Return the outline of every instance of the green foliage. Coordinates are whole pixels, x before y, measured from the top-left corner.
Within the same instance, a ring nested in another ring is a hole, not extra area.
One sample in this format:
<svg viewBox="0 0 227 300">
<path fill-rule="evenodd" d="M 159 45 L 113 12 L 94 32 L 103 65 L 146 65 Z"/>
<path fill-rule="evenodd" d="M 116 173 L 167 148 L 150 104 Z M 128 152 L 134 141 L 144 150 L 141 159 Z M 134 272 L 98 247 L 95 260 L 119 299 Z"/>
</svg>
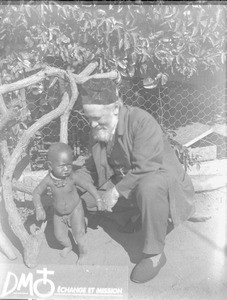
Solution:
<svg viewBox="0 0 227 300">
<path fill-rule="evenodd" d="M 103 72 L 115 69 L 119 70 L 122 76 L 135 76 L 144 78 L 144 84 L 147 88 L 156 86 L 158 82 L 166 84 L 169 74 L 180 72 L 184 77 L 189 77 L 202 68 L 214 71 L 222 67 L 225 61 L 225 21 L 226 7 L 222 5 L 150 5 L 132 4 L 128 5 L 116 4 L 105 5 L 65 4 L 61 2 L 47 1 L 34 2 L 30 1 L 15 5 L 1 5 L 0 10 L 0 66 L 2 83 L 12 82 L 29 75 L 32 70 L 38 70 L 45 62 L 63 68 L 69 68 L 76 72 L 80 71 L 93 60 L 99 61 L 99 71 Z"/>
</svg>

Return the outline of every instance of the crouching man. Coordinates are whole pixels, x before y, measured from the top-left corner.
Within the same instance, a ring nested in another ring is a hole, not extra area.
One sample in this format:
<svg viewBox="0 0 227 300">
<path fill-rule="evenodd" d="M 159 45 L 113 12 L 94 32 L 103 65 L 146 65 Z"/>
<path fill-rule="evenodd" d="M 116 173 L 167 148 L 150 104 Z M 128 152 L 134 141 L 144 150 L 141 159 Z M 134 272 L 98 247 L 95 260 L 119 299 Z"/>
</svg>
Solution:
<svg viewBox="0 0 227 300">
<path fill-rule="evenodd" d="M 120 199 L 135 199 L 141 215 L 142 231 L 144 240 L 143 249 L 143 257 L 139 263 L 135 265 L 130 277 L 133 282 L 140 283 L 146 282 L 155 277 L 166 262 L 166 257 L 164 251 L 165 241 L 169 219 L 174 227 L 188 219 L 194 212 L 194 206 L 193 202 L 194 192 L 192 182 L 177 158 L 175 153 L 157 122 L 151 114 L 137 107 L 131 107 L 123 105 L 114 82 L 109 79 L 91 79 L 82 85 L 81 90 L 83 110 L 90 123 L 92 143 L 91 154 L 79 174 L 99 187 L 111 178 L 114 183 L 113 187 L 105 192 L 102 197 L 104 209 L 111 211 Z M 92 202 L 87 203 L 87 208 L 92 207 Z"/>
</svg>

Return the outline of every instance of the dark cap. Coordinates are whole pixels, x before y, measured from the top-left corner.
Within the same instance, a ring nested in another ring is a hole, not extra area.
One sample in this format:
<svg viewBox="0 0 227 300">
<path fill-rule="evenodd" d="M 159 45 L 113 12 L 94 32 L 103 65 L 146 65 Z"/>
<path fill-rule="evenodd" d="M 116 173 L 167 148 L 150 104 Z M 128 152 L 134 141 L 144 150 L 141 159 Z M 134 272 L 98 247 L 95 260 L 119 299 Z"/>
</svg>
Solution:
<svg viewBox="0 0 227 300">
<path fill-rule="evenodd" d="M 80 86 L 80 91 L 79 89 L 82 99 L 82 103 L 83 105 L 88 104 L 92 104 L 107 105 L 116 102 L 118 99 L 117 89 L 116 85 L 113 81 L 113 80 L 107 78 L 103 79 L 91 78 L 93 79 L 90 79 Z"/>
</svg>

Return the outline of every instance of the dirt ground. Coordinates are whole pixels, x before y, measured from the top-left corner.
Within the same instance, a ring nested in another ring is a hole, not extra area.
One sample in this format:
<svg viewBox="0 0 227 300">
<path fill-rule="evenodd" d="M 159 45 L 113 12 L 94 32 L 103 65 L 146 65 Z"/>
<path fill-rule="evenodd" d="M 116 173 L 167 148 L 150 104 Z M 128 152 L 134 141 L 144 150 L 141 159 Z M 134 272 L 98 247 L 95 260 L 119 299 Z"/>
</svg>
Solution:
<svg viewBox="0 0 227 300">
<path fill-rule="evenodd" d="M 214 191 L 197 193 L 195 197 L 197 212 L 202 215 L 211 216 L 206 222 L 186 222 L 174 230 L 167 236 L 165 250 L 167 262 L 156 278 L 145 284 L 137 284 L 133 283 L 128 279 L 128 299 L 137 300 L 149 299 L 166 300 L 196 300 L 211 299 L 218 300 L 227 299 L 227 203 L 226 199 L 227 191 L 226 187 Z M 89 249 L 89 254 L 86 261 L 86 265 L 113 266 L 122 266 L 126 267 L 129 275 L 134 266 L 139 260 L 141 256 L 142 241 L 140 232 L 131 234 L 119 233 L 117 230 L 117 224 L 112 220 L 94 215 L 89 217 L 89 221 L 87 234 Z M 59 254 L 59 246 L 54 239 L 51 219 L 45 231 L 46 239 L 43 243 L 38 263 L 46 265 L 52 264 L 65 265 L 71 265 L 76 264 L 77 256 L 75 252 L 71 252 L 66 259 L 61 258 Z M 14 240 L 12 235 L 8 232 L 7 234 L 17 248 L 18 258 L 14 261 L 9 261 L 0 251 L 0 263 L 15 264 L 22 264 L 22 256 L 19 250 L 18 241 Z M 112 282 L 117 279 L 113 275 Z"/>
</svg>

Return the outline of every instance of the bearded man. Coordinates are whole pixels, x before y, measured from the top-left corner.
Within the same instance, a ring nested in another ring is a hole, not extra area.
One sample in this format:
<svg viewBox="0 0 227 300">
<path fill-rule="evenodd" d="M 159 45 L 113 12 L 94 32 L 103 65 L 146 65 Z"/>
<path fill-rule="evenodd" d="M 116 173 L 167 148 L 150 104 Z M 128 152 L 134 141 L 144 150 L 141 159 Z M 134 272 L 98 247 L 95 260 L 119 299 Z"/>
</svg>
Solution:
<svg viewBox="0 0 227 300">
<path fill-rule="evenodd" d="M 194 193 L 193 184 L 178 160 L 175 153 L 157 122 L 151 114 L 137 107 L 131 107 L 123 105 L 114 82 L 109 79 L 91 79 L 82 85 L 81 91 L 83 110 L 91 125 L 92 146 L 91 155 L 86 162 L 84 167 L 78 172 L 99 188 L 106 182 L 111 179 L 115 186 L 105 192 L 102 197 L 104 208 L 110 212 L 120 199 L 131 199 L 135 201 L 140 211 L 142 223 L 142 232 L 144 240 L 143 251 L 143 258 L 133 269 L 130 277 L 133 282 L 140 283 L 146 282 L 155 277 L 166 262 L 166 257 L 164 251 L 165 240 L 169 221 L 171 221 L 174 227 L 186 220 L 194 213 L 194 206 L 193 201 Z M 93 204 L 85 199 L 88 210 Z"/>
</svg>

